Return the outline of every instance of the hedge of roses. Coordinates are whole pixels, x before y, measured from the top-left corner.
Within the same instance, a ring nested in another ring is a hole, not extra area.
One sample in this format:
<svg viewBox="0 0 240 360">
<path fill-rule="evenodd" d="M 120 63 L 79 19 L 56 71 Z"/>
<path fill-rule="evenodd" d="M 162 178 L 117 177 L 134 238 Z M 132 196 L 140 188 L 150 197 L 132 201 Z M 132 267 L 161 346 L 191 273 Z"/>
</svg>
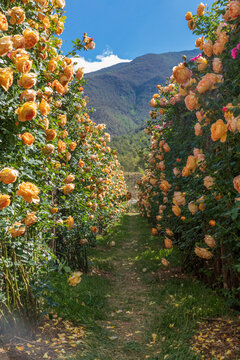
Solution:
<svg viewBox="0 0 240 360">
<path fill-rule="evenodd" d="M 153 224 L 153 234 L 164 235 L 164 243 L 166 248 L 178 247 L 183 254 L 183 262 L 186 267 L 192 270 L 212 284 L 218 285 L 239 295 L 240 265 L 240 219 L 239 214 L 240 202 L 240 154 L 239 150 L 240 134 L 240 108 L 239 104 L 240 84 L 239 80 L 240 50 L 240 0 L 232 1 L 216 1 L 210 10 L 202 3 L 198 6 L 196 15 L 186 14 L 189 28 L 197 35 L 196 45 L 202 52 L 195 58 L 188 60 L 183 55 L 183 62 L 174 67 L 172 75 L 163 86 L 157 85 L 158 91 L 150 101 L 151 107 L 149 126 L 146 130 L 151 136 L 152 144 L 148 159 L 148 166 L 145 175 L 139 183 L 139 206 L 141 211 Z M 169 259 L 162 259 L 163 265 L 169 266 Z"/>
<path fill-rule="evenodd" d="M 115 152 L 109 147 L 110 135 L 106 132 L 104 124 L 96 124 L 90 118 L 83 89 L 85 82 L 82 68 L 75 71 L 72 60 L 61 53 L 61 41 L 60 36 L 64 28 L 64 12 L 65 0 L 2 0 L 0 7 L 0 170 L 0 298 L 2 315 L 16 310 L 28 318 L 35 318 L 37 314 L 37 300 L 45 285 L 44 278 L 57 257 L 67 262 L 75 269 L 87 269 L 86 250 L 95 240 L 97 234 L 102 233 L 123 213 L 126 190 L 123 175 Z M 76 49 L 90 50 L 95 46 L 93 39 L 84 34 L 82 39 L 75 42 Z"/>
</svg>

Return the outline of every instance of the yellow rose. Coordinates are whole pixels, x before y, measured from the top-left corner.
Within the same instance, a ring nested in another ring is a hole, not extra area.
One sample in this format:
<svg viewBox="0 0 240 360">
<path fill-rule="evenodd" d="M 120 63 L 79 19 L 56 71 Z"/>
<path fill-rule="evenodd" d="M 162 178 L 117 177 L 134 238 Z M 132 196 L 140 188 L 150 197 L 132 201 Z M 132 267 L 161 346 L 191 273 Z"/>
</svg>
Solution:
<svg viewBox="0 0 240 360">
<path fill-rule="evenodd" d="M 84 72 L 84 68 L 82 67 L 78 69 L 76 73 L 76 76 L 78 80 L 81 80 L 83 78 Z"/>
<path fill-rule="evenodd" d="M 189 210 L 192 214 L 193 215 L 198 212 L 198 207 L 193 201 L 188 204 L 188 208 Z"/>
<path fill-rule="evenodd" d="M 72 193 L 75 187 L 75 184 L 71 183 L 67 184 L 60 188 L 64 191 L 64 194 L 68 194 Z"/>
<path fill-rule="evenodd" d="M 25 73 L 27 74 L 23 74 L 18 82 L 18 85 L 23 87 L 25 89 L 29 89 L 36 85 L 37 79 L 37 74 L 33 73 Z"/>
<path fill-rule="evenodd" d="M 63 152 L 65 151 L 66 147 L 66 143 L 61 140 L 59 140 L 58 143 L 58 153 Z"/>
<path fill-rule="evenodd" d="M 8 24 L 6 16 L 2 13 L 0 11 L 0 30 L 3 31 L 7 31 L 8 29 Z"/>
<path fill-rule="evenodd" d="M 5 91 L 9 91 L 8 90 L 13 83 L 13 69 L 9 67 L 7 68 L 0 68 L 0 85 Z"/>
<path fill-rule="evenodd" d="M 189 20 L 193 19 L 191 18 L 193 17 L 191 12 L 187 12 L 185 16 L 185 20 L 189 21 Z"/>
<path fill-rule="evenodd" d="M 64 183 L 67 184 L 72 183 L 75 179 L 75 175 L 71 174 L 69 175 L 65 178 Z"/>
<path fill-rule="evenodd" d="M 233 184 L 235 189 L 239 194 L 240 192 L 240 175 L 236 176 L 233 180 Z"/>
<path fill-rule="evenodd" d="M 19 34 L 12 36 L 12 40 L 13 46 L 15 50 L 20 49 L 24 49 L 25 47 L 25 39 L 23 35 L 17 35 Z"/>
<path fill-rule="evenodd" d="M 31 133 L 27 132 L 25 132 L 25 133 L 21 135 L 21 138 L 25 145 L 30 146 L 34 143 L 35 139 L 35 138 Z"/>
<path fill-rule="evenodd" d="M 30 226 L 36 223 L 37 219 L 36 213 L 34 212 L 30 213 L 29 212 L 24 220 L 24 222 L 26 226 Z"/>
<path fill-rule="evenodd" d="M 220 140 L 222 143 L 226 141 L 227 135 L 227 125 L 222 121 L 224 120 L 218 119 L 213 125 L 212 123 L 211 130 L 211 137 L 213 141 L 215 141 Z"/>
<path fill-rule="evenodd" d="M 172 210 L 175 216 L 177 216 L 177 217 L 181 215 L 181 210 L 179 206 L 175 205 L 173 207 L 172 205 Z"/>
<path fill-rule="evenodd" d="M 17 57 L 16 58 L 15 64 L 18 72 L 26 74 L 26 73 L 30 72 L 32 66 L 32 62 L 29 58 L 29 55 L 25 55 Z"/>
<path fill-rule="evenodd" d="M 187 97 L 186 95 L 185 102 L 186 106 L 188 110 L 192 111 L 198 109 L 200 105 L 199 106 L 198 100 L 194 93 L 190 92 L 190 93 Z"/>
<path fill-rule="evenodd" d="M 21 93 L 20 97 L 20 101 L 25 100 L 27 102 L 35 102 L 36 98 L 36 91 L 31 89 L 27 90 L 25 90 Z"/>
<path fill-rule="evenodd" d="M 173 200 L 174 205 L 180 206 L 184 206 L 186 204 L 185 195 L 181 192 L 176 192 L 175 190 Z"/>
<path fill-rule="evenodd" d="M 0 181 L 1 181 L 5 184 L 9 184 L 15 182 L 17 179 L 19 175 L 19 172 L 16 170 L 12 168 L 5 168 L 0 171 Z"/>
<path fill-rule="evenodd" d="M 20 24 L 24 22 L 25 18 L 25 14 L 24 10 L 20 7 L 14 7 L 8 11 L 9 16 L 11 17 L 10 22 L 11 25 Z"/>
<path fill-rule="evenodd" d="M 183 63 L 178 64 L 180 65 L 174 67 L 173 70 L 173 76 L 177 83 L 179 83 L 181 85 L 187 83 L 189 79 L 190 81 L 191 75 L 191 73 L 190 72 Z"/>
<path fill-rule="evenodd" d="M 25 40 L 25 47 L 26 49 L 30 49 L 32 48 L 38 43 L 39 39 L 39 35 L 38 31 L 29 29 L 28 28 L 23 31 L 23 35 Z"/>
<path fill-rule="evenodd" d="M 37 104 L 34 102 L 25 102 L 21 107 L 17 109 L 18 119 L 21 122 L 30 121 L 34 118 L 36 117 L 37 113 Z"/>
<path fill-rule="evenodd" d="M 210 176 L 206 176 L 204 179 L 204 185 L 208 190 L 213 187 L 214 183 L 214 178 Z"/>
<path fill-rule="evenodd" d="M 50 110 L 50 106 L 48 102 L 46 100 L 42 99 L 39 105 L 39 109 L 42 115 L 43 116 L 47 116 L 49 114 Z"/>
<path fill-rule="evenodd" d="M 69 277 L 69 285 L 71 286 L 75 286 L 81 282 L 81 277 L 82 273 L 80 272 L 75 272 L 72 274 L 73 275 Z"/>
<path fill-rule="evenodd" d="M 12 51 L 13 47 L 13 42 L 12 44 L 11 38 L 10 36 L 6 36 L 1 38 L 0 39 L 0 56 L 3 56 L 7 54 Z"/>
<path fill-rule="evenodd" d="M 202 16 L 203 15 L 205 11 L 205 7 L 207 7 L 202 3 L 200 3 L 197 9 L 197 14 L 198 16 Z"/>
<path fill-rule="evenodd" d="M 10 195 L 6 195 L 0 194 L 0 210 L 5 208 L 5 207 L 9 206 L 11 202 L 10 199 Z"/>
<path fill-rule="evenodd" d="M 204 259 L 209 260 L 213 257 L 213 254 L 209 251 L 207 249 L 198 247 L 196 246 L 194 251 L 197 256 Z"/>
<path fill-rule="evenodd" d="M 205 235 L 204 240 L 206 244 L 207 245 L 209 246 L 207 247 L 214 248 L 216 245 L 216 243 L 214 239 L 211 235 Z"/>
<path fill-rule="evenodd" d="M 26 228 L 19 222 L 14 223 L 10 228 L 9 231 L 12 237 L 15 238 L 22 235 L 25 232 Z"/>
<path fill-rule="evenodd" d="M 69 216 L 66 221 L 66 226 L 67 224 L 68 229 L 72 229 L 74 226 L 74 220 L 72 216 Z"/>
<path fill-rule="evenodd" d="M 19 190 L 15 193 L 19 196 L 23 197 L 23 199 L 29 203 L 39 203 L 40 199 L 39 200 L 38 194 L 40 193 L 40 189 L 37 186 L 30 182 L 24 182 L 20 184 L 18 188 Z"/>
</svg>

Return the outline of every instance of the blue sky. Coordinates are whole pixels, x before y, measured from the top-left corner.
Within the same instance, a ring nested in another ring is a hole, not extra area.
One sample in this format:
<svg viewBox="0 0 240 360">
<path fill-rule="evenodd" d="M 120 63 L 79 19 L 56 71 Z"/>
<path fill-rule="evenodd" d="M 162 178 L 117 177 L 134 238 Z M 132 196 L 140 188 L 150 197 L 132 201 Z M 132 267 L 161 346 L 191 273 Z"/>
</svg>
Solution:
<svg viewBox="0 0 240 360">
<path fill-rule="evenodd" d="M 180 51 L 194 48 L 195 37 L 188 28 L 185 19 L 185 15 L 187 11 L 192 11 L 194 14 L 198 5 L 201 1 L 193 0 L 98 0 L 66 0 L 66 13 L 67 19 L 65 29 L 62 37 L 64 41 L 63 46 L 63 50 L 66 54 L 72 47 L 71 41 L 78 37 L 81 38 L 84 32 L 93 37 L 96 44 L 96 49 L 80 54 L 88 61 L 96 61 L 96 57 L 100 55 L 97 59 L 98 62 L 112 54 L 119 59 L 133 59 L 138 56 L 148 53 L 161 53 L 171 51 Z M 210 6 L 214 0 L 208 0 L 207 4 Z"/>
</svg>

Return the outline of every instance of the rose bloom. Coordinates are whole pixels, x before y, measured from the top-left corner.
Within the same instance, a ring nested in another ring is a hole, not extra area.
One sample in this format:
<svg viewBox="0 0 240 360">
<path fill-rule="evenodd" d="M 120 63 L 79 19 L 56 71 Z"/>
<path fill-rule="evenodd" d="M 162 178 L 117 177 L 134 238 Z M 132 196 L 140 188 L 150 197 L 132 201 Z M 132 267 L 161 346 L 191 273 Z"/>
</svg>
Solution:
<svg viewBox="0 0 240 360">
<path fill-rule="evenodd" d="M 15 64 L 18 72 L 26 74 L 25 73 L 31 72 L 30 71 L 32 66 L 32 62 L 33 61 L 29 60 L 29 55 L 24 55 L 16 58 Z"/>
<path fill-rule="evenodd" d="M 71 64 L 67 66 L 64 70 L 64 74 L 66 77 L 69 82 L 73 77 L 74 72 L 73 67 L 73 65 Z"/>
<path fill-rule="evenodd" d="M 193 17 L 191 12 L 189 12 L 191 11 L 187 12 L 185 16 L 185 20 L 189 21 L 189 20 L 193 19 L 191 18 Z"/>
<path fill-rule="evenodd" d="M 42 150 L 45 155 L 50 155 L 55 150 L 55 146 L 52 144 L 47 144 Z"/>
<path fill-rule="evenodd" d="M 30 226 L 36 223 L 37 219 L 36 213 L 34 212 L 30 213 L 29 212 L 24 220 L 24 222 L 26 226 Z"/>
<path fill-rule="evenodd" d="M 84 68 L 82 67 L 78 69 L 76 73 L 76 76 L 78 80 L 81 80 L 83 78 L 84 74 Z"/>
<path fill-rule="evenodd" d="M 201 125 L 198 123 L 196 123 L 194 127 L 195 135 L 197 136 L 201 136 L 203 134 Z"/>
<path fill-rule="evenodd" d="M 20 97 L 20 101 L 24 100 L 28 102 L 35 102 L 36 98 L 36 91 L 31 89 L 32 90 L 28 89 L 30 90 L 25 90 L 21 93 Z"/>
<path fill-rule="evenodd" d="M 62 10 L 65 6 L 65 0 L 53 0 L 53 5 L 57 8 L 61 8 Z"/>
<path fill-rule="evenodd" d="M 24 200 L 29 203 L 39 203 L 40 199 L 39 200 L 38 194 L 40 193 L 40 189 L 37 186 L 30 182 L 22 182 L 18 187 L 19 190 L 15 193 L 19 196 L 23 197 Z"/>
<path fill-rule="evenodd" d="M 75 175 L 71 174 L 67 176 L 64 181 L 65 184 L 72 183 L 75 179 Z"/>
<path fill-rule="evenodd" d="M 196 169 L 197 165 L 195 157 L 191 155 L 189 155 L 187 161 L 186 167 L 190 170 L 192 170 L 194 172 Z"/>
<path fill-rule="evenodd" d="M 11 37 L 9 36 L 5 36 L 0 39 L 0 56 L 3 56 L 7 54 L 12 51 L 13 47 L 13 42 L 12 44 Z"/>
<path fill-rule="evenodd" d="M 185 195 L 183 193 L 179 192 L 176 192 L 175 190 L 173 200 L 174 205 L 180 206 L 184 206 L 186 204 Z"/>
<path fill-rule="evenodd" d="M 201 248 L 196 246 L 194 251 L 197 256 L 204 259 L 209 260 L 213 257 L 213 254 L 205 248 Z"/>
<path fill-rule="evenodd" d="M 48 64 L 48 71 L 53 72 L 54 72 L 57 66 L 57 61 L 55 59 L 51 59 Z"/>
<path fill-rule="evenodd" d="M 21 138 L 25 145 L 31 146 L 34 142 L 35 141 L 35 137 L 30 133 L 29 132 L 25 132 L 25 133 L 21 135 Z"/>
<path fill-rule="evenodd" d="M 66 143 L 60 140 L 58 142 L 58 153 L 63 152 L 65 151 L 66 147 Z"/>
<path fill-rule="evenodd" d="M 14 78 L 13 77 L 13 69 L 9 67 L 7 68 L 0 68 L 0 86 L 6 91 L 8 91 L 10 87 L 11 86 L 12 86 Z"/>
<path fill-rule="evenodd" d="M 167 143 L 166 142 L 163 146 L 164 151 L 166 152 L 170 152 L 171 150 L 171 149 Z"/>
<path fill-rule="evenodd" d="M 174 169 L 173 167 L 173 172 L 175 176 L 178 176 L 180 174 L 180 170 L 179 169 L 175 167 Z"/>
<path fill-rule="evenodd" d="M 8 15 L 12 18 L 10 18 L 10 23 L 11 25 L 20 24 L 24 22 L 25 18 L 25 14 L 24 10 L 20 7 L 14 7 L 8 11 Z"/>
<path fill-rule="evenodd" d="M 204 39 L 203 35 L 202 37 L 197 39 L 195 42 L 195 47 L 200 48 L 198 49 L 203 50 Z"/>
<path fill-rule="evenodd" d="M 12 237 L 15 238 L 22 235 L 25 232 L 26 228 L 20 223 L 22 222 L 18 222 L 14 223 L 10 228 L 9 231 Z"/>
<path fill-rule="evenodd" d="M 46 100 L 42 99 L 39 105 L 39 109 L 42 115 L 43 116 L 47 116 L 49 114 L 50 110 L 50 106 L 48 102 Z"/>
<path fill-rule="evenodd" d="M 64 191 L 65 196 L 67 194 L 69 194 L 74 190 L 75 186 L 76 185 L 72 183 L 68 183 L 70 184 L 67 184 L 60 188 Z"/>
<path fill-rule="evenodd" d="M 212 123 L 211 130 L 211 137 L 213 141 L 215 141 L 220 140 L 222 143 L 226 141 L 227 135 L 227 124 L 224 123 L 223 120 L 219 119 L 213 125 Z"/>
<path fill-rule="evenodd" d="M 172 240 L 166 237 L 164 241 L 165 248 L 167 249 L 171 249 L 173 247 L 173 243 Z"/>
<path fill-rule="evenodd" d="M 217 40 L 213 46 L 213 53 L 218 56 L 218 55 L 222 54 L 223 50 L 224 52 L 225 47 L 225 43 L 220 41 L 221 40 Z"/>
<path fill-rule="evenodd" d="M 201 94 L 202 94 L 209 90 L 212 90 L 214 87 L 215 83 L 219 80 L 216 75 L 211 73 L 207 73 L 207 74 L 203 76 L 202 81 L 201 79 L 196 88 L 196 90 Z"/>
<path fill-rule="evenodd" d="M 165 230 L 168 236 L 173 236 L 174 235 L 172 231 L 168 228 L 165 229 Z"/>
<path fill-rule="evenodd" d="M 0 171 L 0 181 L 1 181 L 5 184 L 9 184 L 15 182 L 17 179 L 19 175 L 19 172 L 16 170 L 12 168 L 5 168 Z"/>
<path fill-rule="evenodd" d="M 228 4 L 229 14 L 230 18 L 233 20 L 239 17 L 240 17 L 240 2 L 238 1 L 232 1 Z"/>
<path fill-rule="evenodd" d="M 58 212 L 58 208 L 56 207 L 50 207 L 50 211 L 52 214 L 56 214 Z"/>
<path fill-rule="evenodd" d="M 189 211 L 193 214 L 192 215 L 196 214 L 198 211 L 198 206 L 199 205 L 195 204 L 193 201 L 189 203 L 188 206 Z"/>
<path fill-rule="evenodd" d="M 204 240 L 204 241 L 208 247 L 209 246 L 210 248 L 214 248 L 216 245 L 216 243 L 214 239 L 211 235 L 205 235 Z"/>
<path fill-rule="evenodd" d="M 181 215 L 181 210 L 179 206 L 175 205 L 173 207 L 172 205 L 172 210 L 175 216 L 177 216 L 177 217 Z"/>
<path fill-rule="evenodd" d="M 233 184 L 235 189 L 239 194 L 240 192 L 240 175 L 236 176 L 233 180 Z"/>
<path fill-rule="evenodd" d="M 36 85 L 37 79 L 37 74 L 28 72 L 30 73 L 23 74 L 18 82 L 18 85 L 23 87 L 25 89 L 29 89 Z"/>
<path fill-rule="evenodd" d="M 0 11 L 0 30 L 3 31 L 7 31 L 8 29 L 8 24 L 6 16 L 2 13 Z"/>
<path fill-rule="evenodd" d="M 60 121 L 60 126 L 63 127 L 65 126 L 67 122 L 67 118 L 65 114 L 61 115 L 59 115 L 58 118 Z"/>
<path fill-rule="evenodd" d="M 223 71 L 223 67 L 222 62 L 219 58 L 214 58 L 213 61 L 213 69 L 216 74 L 217 72 L 217 74 L 222 72 Z"/>
<path fill-rule="evenodd" d="M 204 185 L 208 190 L 213 187 L 214 183 L 214 178 L 210 176 L 206 176 L 204 179 Z"/>
<path fill-rule="evenodd" d="M 186 166 L 185 166 L 182 171 L 182 176 L 185 177 L 189 176 L 190 174 L 190 169 Z"/>
<path fill-rule="evenodd" d="M 25 39 L 23 35 L 17 35 L 19 34 L 15 35 L 12 38 L 13 47 L 15 50 L 20 49 L 24 49 L 25 47 Z"/>
<path fill-rule="evenodd" d="M 178 64 L 180 65 L 174 67 L 173 70 L 173 76 L 177 83 L 181 84 L 179 85 L 187 83 L 190 78 L 191 78 L 191 74 L 190 72 L 183 63 Z"/>
<path fill-rule="evenodd" d="M 48 4 L 48 0 L 35 0 L 37 3 L 44 7 Z"/>
<path fill-rule="evenodd" d="M 6 195 L 0 194 L 0 210 L 1 210 L 10 205 L 11 201 L 10 200 L 10 195 Z"/>
<path fill-rule="evenodd" d="M 203 44 L 203 50 L 205 54 L 209 57 L 211 57 L 213 53 L 213 44 L 211 40 L 207 41 L 209 42 Z"/>
<path fill-rule="evenodd" d="M 206 6 L 202 3 L 201 2 L 198 6 L 197 11 L 197 15 L 200 16 L 204 15 L 205 9 Z"/>
<path fill-rule="evenodd" d="M 53 129 L 47 129 L 45 132 L 46 137 L 46 141 L 50 141 L 54 140 L 57 136 L 57 131 Z"/>
<path fill-rule="evenodd" d="M 54 80 L 52 84 L 53 90 L 54 88 L 59 95 L 63 95 L 65 93 L 65 89 L 63 85 L 57 80 Z"/>
<path fill-rule="evenodd" d="M 72 229 L 74 226 L 74 218 L 71 216 L 69 216 L 66 221 L 66 226 L 67 224 L 68 229 Z"/>
<path fill-rule="evenodd" d="M 18 120 L 21 122 L 30 121 L 34 118 L 36 117 L 37 113 L 37 104 L 34 102 L 26 102 L 20 107 L 16 110 L 16 111 L 18 115 Z"/>
<path fill-rule="evenodd" d="M 198 70 L 201 71 L 205 70 L 207 66 L 208 62 L 207 64 L 207 59 L 201 56 L 201 58 L 200 56 L 197 60 L 198 66 Z"/>
<path fill-rule="evenodd" d="M 197 119 L 201 124 L 201 120 L 202 121 L 204 117 L 204 113 L 201 111 L 197 111 L 196 114 Z"/>
<path fill-rule="evenodd" d="M 194 93 L 190 92 L 190 93 L 187 97 L 186 95 L 185 102 L 186 106 L 189 111 L 192 111 L 198 109 L 200 105 L 199 106 L 198 100 Z"/>
<path fill-rule="evenodd" d="M 167 192 L 171 189 L 171 184 L 169 184 L 167 180 L 163 180 L 162 182 L 161 180 L 160 188 L 162 191 Z"/>
<path fill-rule="evenodd" d="M 69 284 L 70 286 L 74 286 L 78 285 L 81 281 L 82 280 L 81 277 L 82 273 L 80 272 L 74 272 L 72 276 L 69 277 Z"/>
<path fill-rule="evenodd" d="M 25 47 L 26 49 L 30 49 L 32 48 L 38 43 L 39 39 L 39 35 L 38 31 L 29 29 L 28 28 L 23 31 L 23 35 L 25 40 Z"/>
</svg>

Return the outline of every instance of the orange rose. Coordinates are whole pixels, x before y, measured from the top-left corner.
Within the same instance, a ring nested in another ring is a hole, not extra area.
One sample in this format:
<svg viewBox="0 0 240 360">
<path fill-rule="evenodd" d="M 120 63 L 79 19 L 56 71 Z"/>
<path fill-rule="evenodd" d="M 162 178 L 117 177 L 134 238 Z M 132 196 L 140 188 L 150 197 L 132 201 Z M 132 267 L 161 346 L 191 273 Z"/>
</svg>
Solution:
<svg viewBox="0 0 240 360">
<path fill-rule="evenodd" d="M 174 205 L 179 206 L 184 206 L 186 204 L 185 195 L 181 192 L 175 191 L 174 194 L 173 201 Z"/>
<path fill-rule="evenodd" d="M 72 183 L 75 179 L 75 175 L 71 174 L 67 176 L 64 181 L 65 184 Z"/>
<path fill-rule="evenodd" d="M 172 231 L 168 228 L 165 229 L 165 230 L 167 234 L 167 235 L 172 236 L 174 235 Z"/>
<path fill-rule="evenodd" d="M 202 3 L 200 3 L 197 9 L 197 15 L 200 16 L 204 15 L 205 9 L 206 6 Z"/>
<path fill-rule="evenodd" d="M 192 111 L 198 109 L 200 106 L 198 102 L 198 100 L 194 93 L 190 92 L 190 93 L 187 97 L 186 95 L 185 102 L 186 106 L 188 110 Z"/>
<path fill-rule="evenodd" d="M 69 82 L 73 77 L 74 72 L 73 67 L 73 65 L 71 64 L 67 66 L 64 70 L 64 74 L 66 77 Z"/>
<path fill-rule="evenodd" d="M 33 61 L 29 60 L 29 55 L 24 55 L 16 58 L 16 63 L 15 61 L 16 67 L 18 72 L 26 74 L 25 73 L 31 72 L 30 71 L 32 66 L 32 62 Z"/>
<path fill-rule="evenodd" d="M 12 237 L 15 238 L 22 235 L 25 232 L 26 228 L 19 222 L 14 223 L 10 228 L 9 231 Z"/>
<path fill-rule="evenodd" d="M 12 51 L 13 47 L 13 42 L 12 44 L 11 37 L 9 36 L 5 36 L 0 39 L 0 56 L 3 56 L 7 54 Z"/>
<path fill-rule="evenodd" d="M 199 205 L 195 204 L 193 201 L 189 203 L 188 206 L 189 211 L 193 214 L 192 215 L 196 214 L 198 211 L 198 206 Z"/>
<path fill-rule="evenodd" d="M 23 74 L 18 82 L 18 85 L 23 87 L 25 89 L 29 89 L 36 85 L 37 79 L 37 74 L 28 72 L 30 73 Z"/>
<path fill-rule="evenodd" d="M 236 176 L 233 180 L 233 184 L 235 189 L 239 194 L 240 192 L 240 175 Z"/>
<path fill-rule="evenodd" d="M 213 53 L 218 56 L 218 55 L 222 54 L 223 50 L 224 52 L 225 47 L 225 43 L 220 41 L 221 40 L 218 40 L 214 43 L 213 48 Z"/>
<path fill-rule="evenodd" d="M 196 88 L 197 91 L 201 94 L 205 93 L 206 91 L 211 90 L 213 89 L 215 85 L 219 80 L 217 76 L 217 75 L 211 73 L 207 73 L 209 74 L 204 75 L 202 79 L 198 84 Z"/>
<path fill-rule="evenodd" d="M 32 48 L 38 43 L 39 39 L 39 34 L 36 30 L 26 29 L 23 31 L 23 35 L 25 40 L 25 47 L 26 49 L 30 49 Z"/>
<path fill-rule="evenodd" d="M 33 212 L 32 213 L 28 213 L 25 219 L 24 218 L 24 222 L 26 226 L 30 226 L 36 223 L 37 219 L 37 216 L 35 214 L 37 213 Z"/>
<path fill-rule="evenodd" d="M 40 199 L 39 200 L 38 194 L 40 193 L 40 189 L 37 186 L 30 182 L 22 182 L 18 187 L 19 190 L 15 193 L 19 196 L 23 197 L 24 200 L 29 203 L 39 203 Z"/>
<path fill-rule="evenodd" d="M 23 35 L 14 35 L 12 38 L 13 47 L 15 50 L 20 49 L 24 49 L 25 47 L 25 39 Z"/>
<path fill-rule="evenodd" d="M 11 25 L 20 24 L 24 22 L 25 18 L 25 14 L 24 10 L 20 7 L 14 7 L 8 11 L 9 16 L 11 17 L 10 22 Z"/>
<path fill-rule="evenodd" d="M 55 150 L 55 146 L 52 144 L 47 144 L 42 150 L 45 155 L 49 155 Z"/>
<path fill-rule="evenodd" d="M 204 39 L 203 35 L 202 37 L 197 39 L 195 42 L 195 47 L 200 48 L 198 49 L 203 50 Z"/>
<path fill-rule="evenodd" d="M 207 249 L 198 247 L 196 246 L 194 251 L 197 256 L 204 259 L 209 260 L 213 257 L 213 254 L 209 251 Z"/>
<path fill-rule="evenodd" d="M 162 182 L 161 180 L 160 188 L 162 191 L 167 192 L 171 189 L 171 185 L 169 184 L 167 180 L 163 180 Z"/>
<path fill-rule="evenodd" d="M 195 172 L 197 165 L 197 164 L 196 160 L 194 156 L 191 155 L 189 156 L 188 157 L 186 166 L 190 171 Z"/>
<path fill-rule="evenodd" d="M 57 135 L 57 131 L 53 129 L 48 129 L 45 131 L 46 137 L 46 141 L 51 141 L 55 139 Z"/>
<path fill-rule="evenodd" d="M 42 115 L 43 116 L 47 116 L 49 114 L 50 110 L 50 106 L 48 102 L 46 100 L 42 99 L 39 105 L 39 109 Z"/>
<path fill-rule="evenodd" d="M 63 127 L 65 126 L 67 122 L 67 118 L 65 114 L 61 115 L 59 115 L 58 118 L 60 121 L 60 126 Z"/>
<path fill-rule="evenodd" d="M 75 186 L 76 185 L 72 183 L 68 183 L 70 184 L 67 184 L 60 188 L 64 191 L 64 194 L 69 194 L 74 190 Z"/>
<path fill-rule="evenodd" d="M 71 142 L 69 146 L 70 151 L 74 151 L 77 145 L 76 142 Z"/>
<path fill-rule="evenodd" d="M 52 214 L 56 214 L 58 212 L 58 208 L 56 207 L 50 207 L 50 211 Z"/>
<path fill-rule="evenodd" d="M 54 72 L 57 66 L 57 61 L 55 59 L 51 59 L 48 64 L 48 71 L 53 72 Z"/>
<path fill-rule="evenodd" d="M 6 16 L 2 13 L 0 13 L 0 30 L 3 31 L 7 31 L 8 29 L 8 24 Z"/>
<path fill-rule="evenodd" d="M 181 210 L 179 206 L 175 205 L 173 207 L 172 205 L 172 210 L 175 216 L 177 216 L 177 217 L 181 215 Z"/>
<path fill-rule="evenodd" d="M 168 267 L 170 263 L 169 264 L 169 260 L 168 262 L 165 258 L 162 258 L 161 261 L 162 265 L 166 267 Z"/>
<path fill-rule="evenodd" d="M 25 102 L 21 107 L 17 109 L 18 119 L 21 122 L 30 121 L 34 118 L 36 117 L 37 113 L 37 104 L 34 102 Z"/>
<path fill-rule="evenodd" d="M 66 221 L 66 226 L 67 224 L 68 229 L 72 229 L 74 226 L 74 220 L 72 216 L 69 216 Z"/>
<path fill-rule="evenodd" d="M 24 144 L 30 146 L 34 143 L 35 139 L 35 138 L 31 133 L 27 132 L 26 132 L 25 133 L 21 135 L 21 139 L 23 140 Z"/>
<path fill-rule="evenodd" d="M 166 249 L 171 249 L 173 247 L 173 243 L 171 239 L 167 238 L 165 238 L 164 243 Z"/>
<path fill-rule="evenodd" d="M 21 101 L 24 100 L 28 102 L 35 102 L 36 98 L 36 91 L 31 89 L 32 90 L 25 90 L 21 93 L 20 98 Z"/>
<path fill-rule="evenodd" d="M 171 149 L 167 143 L 166 142 L 163 146 L 164 151 L 166 152 L 170 152 L 171 150 Z"/>
<path fill-rule="evenodd" d="M 0 181 L 1 181 L 5 184 L 9 184 L 15 182 L 17 179 L 19 175 L 19 172 L 16 170 L 12 168 L 5 168 L 0 171 Z"/>
<path fill-rule="evenodd" d="M 219 119 L 213 125 L 212 123 L 211 130 L 211 137 L 213 141 L 215 141 L 220 140 L 222 143 L 226 141 L 227 135 L 227 124 L 224 123 L 223 120 Z"/>
<path fill-rule="evenodd" d="M 216 74 L 217 72 L 217 74 L 222 72 L 223 71 L 223 67 L 222 62 L 219 58 L 214 58 L 213 61 L 213 69 Z"/>
<path fill-rule="evenodd" d="M 185 16 L 185 20 L 189 21 L 189 20 L 193 19 L 191 18 L 193 17 L 191 12 L 187 12 Z"/>
<path fill-rule="evenodd" d="M 204 179 L 204 185 L 208 190 L 212 188 L 213 187 L 215 183 L 214 182 L 214 178 L 210 176 L 206 176 Z"/>
<path fill-rule="evenodd" d="M 58 153 L 63 152 L 65 151 L 66 147 L 66 143 L 60 140 L 58 142 Z"/>
<path fill-rule="evenodd" d="M 53 4 L 55 8 L 59 8 L 63 9 L 65 6 L 65 0 L 53 0 Z"/>
<path fill-rule="evenodd" d="M 10 195 L 6 195 L 0 194 L 0 210 L 1 210 L 10 205 L 11 201 L 10 200 Z"/>
<path fill-rule="evenodd" d="M 63 95 L 65 93 L 65 89 L 63 85 L 57 80 L 54 80 L 52 84 L 53 89 L 54 89 L 59 93 L 57 94 Z"/>
<path fill-rule="evenodd" d="M 174 67 L 173 70 L 173 76 L 177 83 L 179 83 L 181 85 L 186 83 L 190 80 L 191 76 L 191 74 L 190 72 L 183 63 L 178 64 L 180 65 Z"/>
<path fill-rule="evenodd" d="M 232 1 L 228 4 L 229 14 L 230 18 L 233 20 L 239 17 L 240 17 L 240 2 L 238 1 Z"/>
<path fill-rule="evenodd" d="M 0 85 L 5 91 L 9 91 L 8 90 L 13 83 L 13 69 L 8 67 L 9 68 L 0 68 Z"/>
<path fill-rule="evenodd" d="M 78 69 L 76 73 L 76 76 L 78 80 L 81 80 L 83 78 L 84 72 L 84 68 L 82 67 Z"/>
<path fill-rule="evenodd" d="M 209 42 L 203 44 L 203 50 L 205 54 L 209 57 L 211 57 L 213 53 L 213 44 L 211 40 L 207 41 Z"/>
<path fill-rule="evenodd" d="M 214 248 L 216 245 L 216 243 L 214 239 L 211 235 L 205 235 L 204 240 L 204 241 L 208 247 L 209 246 L 210 248 Z"/>
</svg>

